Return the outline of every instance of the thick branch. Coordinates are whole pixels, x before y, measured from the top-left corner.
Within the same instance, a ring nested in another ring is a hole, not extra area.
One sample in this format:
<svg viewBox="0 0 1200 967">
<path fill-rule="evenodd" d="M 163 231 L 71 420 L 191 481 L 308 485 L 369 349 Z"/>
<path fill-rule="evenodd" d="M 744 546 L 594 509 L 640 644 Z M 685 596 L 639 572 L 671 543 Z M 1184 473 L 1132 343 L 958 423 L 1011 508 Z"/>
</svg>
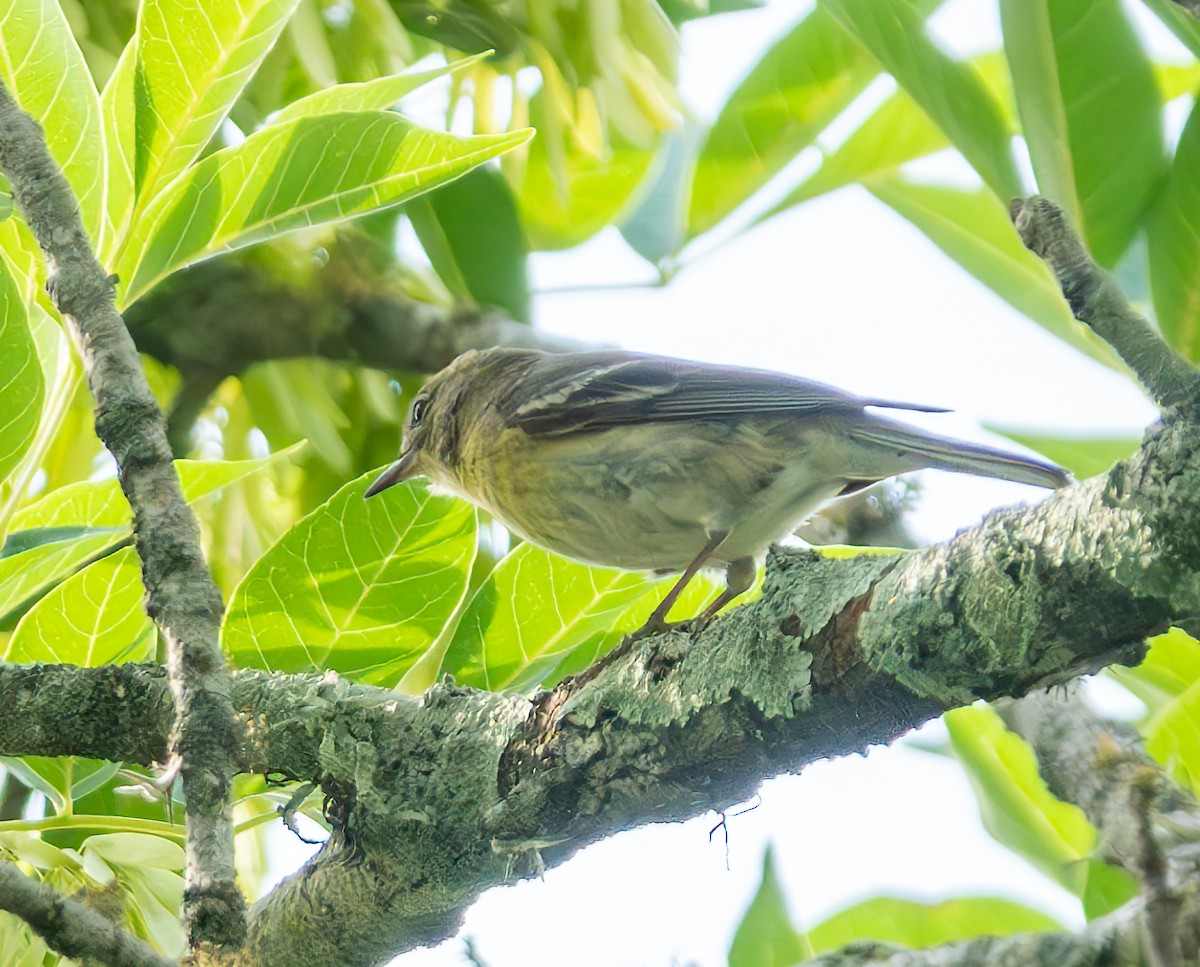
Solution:
<svg viewBox="0 0 1200 967">
<path fill-rule="evenodd" d="M 474 307 L 451 309 L 414 299 L 407 291 L 400 270 L 388 256 L 373 251 L 377 244 L 350 227 L 329 235 L 321 261 L 296 250 L 294 240 L 286 239 L 201 263 L 171 277 L 126 312 L 126 322 L 139 350 L 181 370 L 186 391 L 171 414 L 173 441 L 183 451 L 193 419 L 220 380 L 265 361 L 314 356 L 388 370 L 433 373 L 467 350 L 502 345 L 561 351 L 579 348 L 574 342 L 546 334 L 491 310 Z"/>
<path fill-rule="evenodd" d="M 25 875 L 13 864 L 0 860 L 0 908 L 22 918 L 56 952 L 77 960 L 84 959 L 113 967 L 171 967 L 171 962 L 154 951 L 149 945 L 128 933 L 93 909 L 58 893 L 52 888 Z"/>
<path fill-rule="evenodd" d="M 21 110 L 0 84 L 0 171 L 8 178 L 16 202 L 43 251 L 49 267 L 48 291 L 72 328 L 96 403 L 96 431 L 115 458 L 123 490 L 133 510 L 135 546 L 142 561 L 148 612 L 165 634 L 176 716 L 172 745 L 187 790 L 187 880 L 184 911 L 192 941 L 239 942 L 244 932 L 244 902 L 234 880 L 232 827 L 229 801 L 235 733 L 228 679 L 217 639 L 222 603 L 203 558 L 197 522 L 184 500 L 173 465 L 164 422 L 143 374 L 137 351 L 114 304 L 113 285 L 91 251 L 71 189 L 49 154 L 37 124 Z"/>
<path fill-rule="evenodd" d="M 246 964 L 373 964 L 412 946 L 448 937 L 479 891 L 565 860 L 587 843 L 646 822 L 680 820 L 748 798 L 762 778 L 887 741 L 956 704 L 1041 689 L 1114 661 L 1137 661 L 1144 637 L 1195 611 L 1200 535 L 1200 429 L 1182 422 L 1156 428 L 1138 455 L 1110 473 L 1059 492 L 1036 508 L 998 512 L 950 542 L 899 557 L 827 560 L 807 552 L 785 551 L 771 557 L 763 598 L 714 623 L 693 641 L 678 633 L 649 639 L 586 685 L 569 682 L 532 700 L 439 684 L 419 701 L 325 677 L 237 673 L 234 702 L 252 728 L 240 755 L 241 768 L 319 782 L 334 799 L 337 834 L 317 859 L 258 906 L 243 955 Z M 166 719 L 154 672 L 127 667 L 103 669 L 0 668 L 0 705 L 17 713 L 0 720 L 0 753 L 156 757 Z M 62 722 L 60 710 L 67 700 L 89 713 Z M 102 734 L 89 721 L 110 723 Z"/>
<path fill-rule="evenodd" d="M 1200 405 L 1200 377 L 1186 360 L 1164 341 L 1156 328 L 1132 308 L 1117 284 L 1097 266 L 1061 209 L 1048 199 L 1036 197 L 1014 200 L 1010 212 L 1019 234 L 1027 247 L 1046 262 L 1056 276 L 1073 313 L 1114 348 L 1162 408 L 1185 407 L 1194 415 Z"/>
</svg>

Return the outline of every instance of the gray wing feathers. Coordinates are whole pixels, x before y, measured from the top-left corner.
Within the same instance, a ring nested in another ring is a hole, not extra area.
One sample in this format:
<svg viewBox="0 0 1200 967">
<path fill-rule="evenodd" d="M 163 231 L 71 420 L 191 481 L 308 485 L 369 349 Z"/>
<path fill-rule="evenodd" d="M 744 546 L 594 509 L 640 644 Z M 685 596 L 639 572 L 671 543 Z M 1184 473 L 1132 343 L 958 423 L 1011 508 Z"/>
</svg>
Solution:
<svg viewBox="0 0 1200 967">
<path fill-rule="evenodd" d="M 990 477 L 1049 488 L 1058 488 L 1071 483 L 1071 476 L 1061 468 L 1044 461 L 985 446 L 926 433 L 916 428 L 877 418 L 855 423 L 847 432 L 856 439 L 896 451 L 894 456 L 915 458 L 912 468 L 923 467 Z"/>
<path fill-rule="evenodd" d="M 824 384 L 766 371 L 695 364 L 667 358 L 617 353 L 588 353 L 562 357 L 549 356 L 527 373 L 525 393 L 506 402 L 504 414 L 508 422 L 533 435 L 561 435 L 642 423 L 724 419 L 746 414 L 793 414 L 799 417 L 860 413 L 864 405 L 938 412 L 937 408 L 857 397 Z"/>
</svg>

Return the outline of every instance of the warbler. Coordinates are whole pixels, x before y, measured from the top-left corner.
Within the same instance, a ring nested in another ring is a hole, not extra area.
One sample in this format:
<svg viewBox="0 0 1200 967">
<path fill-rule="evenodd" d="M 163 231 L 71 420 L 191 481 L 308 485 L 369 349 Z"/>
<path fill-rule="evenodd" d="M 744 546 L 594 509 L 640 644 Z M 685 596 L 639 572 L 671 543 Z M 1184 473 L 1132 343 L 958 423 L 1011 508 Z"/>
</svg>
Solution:
<svg viewBox="0 0 1200 967">
<path fill-rule="evenodd" d="M 931 467 L 1057 489 L 1071 481 L 1066 471 L 1050 463 L 930 433 L 877 415 L 875 408 L 945 413 L 945 409 L 862 397 L 795 376 L 616 351 L 551 354 L 535 350 L 498 348 L 464 353 L 436 375 L 414 396 L 404 430 L 401 454 L 368 488 L 367 497 L 414 476 L 426 476 L 436 490 L 458 495 L 487 510 L 521 539 L 587 564 L 683 573 L 636 635 L 666 630 L 669 610 L 692 577 L 703 567 L 725 568 L 726 588 L 692 624 L 699 627 L 750 586 L 765 552 L 823 504 L 893 475 Z"/>
</svg>

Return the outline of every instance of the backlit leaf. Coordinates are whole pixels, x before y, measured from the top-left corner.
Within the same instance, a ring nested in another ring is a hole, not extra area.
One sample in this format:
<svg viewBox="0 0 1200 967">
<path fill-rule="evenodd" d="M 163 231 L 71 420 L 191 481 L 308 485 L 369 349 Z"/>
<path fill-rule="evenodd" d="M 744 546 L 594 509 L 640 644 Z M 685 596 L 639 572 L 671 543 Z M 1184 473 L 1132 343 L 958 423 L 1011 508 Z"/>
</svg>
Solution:
<svg viewBox="0 0 1200 967">
<path fill-rule="evenodd" d="M 878 59 L 879 63 L 943 131 L 994 192 L 1006 201 L 1022 191 L 1011 147 L 1011 135 L 1000 108 L 973 65 L 953 60 L 928 37 L 921 12 L 908 0 L 821 0 L 821 7 L 827 10 Z"/>
<path fill-rule="evenodd" d="M 1200 107 L 1194 107 L 1181 135 L 1176 154 L 1165 187 L 1155 205 L 1147 225 L 1153 302 L 1160 329 L 1169 341 L 1192 361 L 1200 360 Z"/>
<path fill-rule="evenodd" d="M 530 131 L 462 138 L 417 127 L 395 113 L 365 112 L 304 116 L 260 129 L 240 144 L 209 154 L 157 196 L 135 227 L 136 233 L 118 263 L 118 275 L 128 280 L 121 297 L 126 306 L 161 279 L 180 268 L 216 254 L 313 225 L 337 221 L 405 201 L 461 175 L 477 165 L 529 139 Z"/>
<path fill-rule="evenodd" d="M 222 628 L 222 644 L 236 665 L 290 672 L 332 669 L 361 682 L 389 686 L 433 643 L 463 598 L 476 549 L 475 511 L 468 503 L 428 493 L 422 483 L 395 486 L 366 501 L 363 495 L 377 470 L 350 483 L 288 531 L 245 575 L 231 597 Z"/>
<path fill-rule="evenodd" d="M 140 563 L 132 547 L 127 547 L 94 562 L 60 584 L 41 599 L 22 617 L 9 641 L 3 660 L 17 663 L 52 662 L 91 666 L 114 663 L 150 660 L 154 655 L 155 629 L 143 606 L 145 591 L 142 583 Z"/>
<path fill-rule="evenodd" d="M 1000 5 L 1006 51 L 1011 65 L 1017 106 L 1040 192 L 1060 204 L 1081 228 L 1091 252 L 1103 265 L 1113 265 L 1126 248 L 1159 186 L 1165 166 L 1159 91 L 1149 62 L 1119 0 L 1002 0 Z M 1119 150 L 1114 150 L 1113 132 L 1119 132 Z"/>
<path fill-rule="evenodd" d="M 729 98 L 709 131 L 696 160 L 687 224 L 689 237 L 711 229 L 768 182 L 859 95 L 879 70 L 873 59 L 827 11 L 818 7 L 773 45 Z"/>
<path fill-rule="evenodd" d="M 41 413 L 44 391 L 43 373 L 23 299 L 4 262 L 0 261 L 0 482 L 4 481 L 19 463 L 35 437 Z"/>
<path fill-rule="evenodd" d="M 41 125 L 51 154 L 62 169 L 79 200 L 84 227 L 93 241 L 98 237 L 104 202 L 104 158 L 99 98 L 93 79 L 57 0 L 0 0 L 0 76 L 21 107 Z"/>
</svg>

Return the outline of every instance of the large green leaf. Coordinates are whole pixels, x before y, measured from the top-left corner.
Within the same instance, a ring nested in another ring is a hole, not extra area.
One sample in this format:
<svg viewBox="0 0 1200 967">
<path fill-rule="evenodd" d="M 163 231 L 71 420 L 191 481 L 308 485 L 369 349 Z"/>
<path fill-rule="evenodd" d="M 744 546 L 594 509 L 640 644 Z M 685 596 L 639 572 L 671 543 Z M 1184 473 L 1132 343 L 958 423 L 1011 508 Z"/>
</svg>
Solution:
<svg viewBox="0 0 1200 967">
<path fill-rule="evenodd" d="M 139 9 L 135 74 L 136 144 L 134 175 L 135 195 L 148 201 L 198 157 L 206 147 L 285 24 L 298 0 L 144 0 Z"/>
<path fill-rule="evenodd" d="M 131 546 L 92 563 L 60 584 L 41 599 L 22 617 L 9 641 L 3 660 L 11 662 L 55 662 L 89 666 L 132 661 L 148 661 L 154 656 L 155 630 L 142 605 L 145 595 L 138 558 Z"/>
<path fill-rule="evenodd" d="M 62 169 L 79 200 L 84 226 L 93 241 L 98 237 L 104 204 L 104 152 L 99 97 L 90 73 L 57 0 L 0 0 L 0 77 L 22 107 L 41 125 L 51 154 Z"/>
<path fill-rule="evenodd" d="M 1011 934 L 1060 931 L 1064 926 L 1045 914 L 1019 903 L 997 897 L 964 897 L 931 904 L 898 897 L 875 897 L 856 904 L 833 915 L 808 931 L 808 938 L 816 954 L 836 950 L 852 942 L 869 941 L 899 944 L 911 948 L 930 947 L 981 936 L 1007 936 Z"/>
<path fill-rule="evenodd" d="M 1200 794 L 1200 642 L 1180 629 L 1175 628 L 1152 639 L 1146 659 L 1136 669 L 1121 669 L 1116 677 L 1128 686 L 1147 704 L 1149 714 L 1142 728 L 1146 738 L 1146 749 L 1178 782 Z"/>
<path fill-rule="evenodd" d="M 362 682 L 390 687 L 434 642 L 463 598 L 476 549 L 476 517 L 471 505 L 451 498 L 430 495 L 422 483 L 394 487 L 367 501 L 362 495 L 377 472 L 372 472 L 350 483 L 299 522 L 248 571 L 232 595 L 222 627 L 222 643 L 236 665 L 291 672 L 332 669 Z"/>
<path fill-rule="evenodd" d="M 922 15 L 910 0 L 821 0 L 821 4 L 876 57 L 883 67 L 943 131 L 994 192 L 1006 201 L 1022 191 L 1011 148 L 1011 137 L 999 106 L 973 66 L 953 60 L 933 43 L 926 32 Z"/>
<path fill-rule="evenodd" d="M 103 128 L 106 185 L 103 228 L 96 250 L 102 264 L 109 265 L 117 245 L 124 236 L 133 213 L 137 113 L 135 103 L 135 72 L 137 64 L 138 39 L 135 35 L 126 45 L 101 94 L 100 100 Z"/>
<path fill-rule="evenodd" d="M 1015 441 L 1035 451 L 1068 470 L 1078 479 L 1085 479 L 1107 471 L 1118 461 L 1131 456 L 1138 448 L 1141 441 L 1136 437 L 1086 437 L 1052 436 L 1011 428 L 988 425 L 988 429 Z"/>
<path fill-rule="evenodd" d="M 69 539 L 47 542 L 0 559 L 0 619 L 5 617 L 31 599 L 41 594 L 89 561 L 109 551 L 119 542 L 130 537 L 128 528 L 114 528 Z"/>
<path fill-rule="evenodd" d="M 606 145 L 598 152 L 590 151 L 555 127 L 553 107 L 548 108 L 544 90 L 530 100 L 530 123 L 539 131 L 524 158 L 515 158 L 514 170 L 507 173 L 515 185 L 518 205 L 530 247 L 536 250 L 555 250 L 576 246 L 616 221 L 635 204 L 651 169 L 655 151 L 632 143 L 615 131 L 609 131 Z"/>
<path fill-rule="evenodd" d="M 655 579 L 645 573 L 594 567 L 574 562 L 525 542 L 508 554 L 494 569 L 475 592 L 463 614 L 440 669 L 462 683 L 493 690 L 529 688 L 552 676 L 576 671 L 642 625 L 676 578 Z M 689 616 L 698 612 L 713 590 L 713 584 L 697 578 L 677 604 L 673 615 Z"/>
<path fill-rule="evenodd" d="M 1034 752 L 1022 738 L 1008 730 L 998 715 L 989 707 L 978 705 L 949 711 L 944 718 L 955 753 L 965 767 L 978 797 L 983 820 L 990 834 L 1073 892 L 1080 892 L 1079 863 L 1089 855 L 1096 842 L 1096 831 L 1078 807 L 1055 798 L 1041 778 Z"/>
<path fill-rule="evenodd" d="M 494 167 L 480 166 L 466 175 L 411 202 L 407 207 L 410 220 L 436 271 L 456 297 L 484 306 L 500 308 L 514 319 L 530 322 L 531 298 L 527 266 L 528 250 L 513 194 L 505 177 Z"/>
<path fill-rule="evenodd" d="M 950 141 L 942 130 L 902 88 L 888 98 L 837 147 L 825 155 L 819 167 L 757 221 L 761 221 L 803 202 L 852 183 L 883 179 L 895 174 L 902 165 L 950 146 Z M 997 91 L 1002 107 L 1008 107 L 1012 94 L 1005 89 L 1008 67 L 1000 52 L 978 57 L 972 62 L 990 88 Z"/>
<path fill-rule="evenodd" d="M 1200 20 L 1178 0 L 1142 0 L 1189 49 L 1195 57 L 1200 58 Z"/>
<path fill-rule="evenodd" d="M 404 72 L 363 82 L 334 85 L 298 99 L 280 110 L 271 120 L 276 124 L 302 117 L 323 114 L 383 110 L 394 106 L 401 98 L 433 80 L 462 71 L 489 55 L 486 51 L 473 56 L 459 59 L 429 70 Z"/>
<path fill-rule="evenodd" d="M 0 484 L 17 466 L 37 434 L 44 393 L 43 373 L 24 302 L 18 289 L 4 262 L 0 260 Z"/>
<path fill-rule="evenodd" d="M 70 756 L 52 757 L 33 756 L 13 757 L 0 757 L 0 764 L 24 784 L 45 795 L 57 815 L 70 815 L 75 799 L 86 795 L 107 782 L 119 771 L 119 764 Z"/>
<path fill-rule="evenodd" d="M 1063 206 L 1082 229 L 1091 252 L 1102 264 L 1113 265 L 1128 245 L 1160 183 L 1165 166 L 1160 97 L 1151 64 L 1118 0 L 1004 0 L 1000 4 L 1006 52 L 1010 61 L 1020 119 L 1041 193 Z M 1119 132 L 1119 150 L 1114 150 L 1113 132 Z"/>
<path fill-rule="evenodd" d="M 736 930 L 728 955 L 728 967 L 789 967 L 812 958 L 814 951 L 809 939 L 792 924 L 783 892 L 776 873 L 772 847 L 764 853 L 762 878 L 758 889 Z"/>
<path fill-rule="evenodd" d="M 915 184 L 896 177 L 868 183 L 870 191 L 921 230 L 944 252 L 1019 311 L 1055 335 L 1103 363 L 1124 371 L 1115 353 L 1089 329 L 1075 320 L 1052 273 L 1043 262 L 1026 249 L 1013 227 L 1005 208 L 990 191 Z"/>
<path fill-rule="evenodd" d="M 863 91 L 879 69 L 870 56 L 826 11 L 818 7 L 775 43 L 730 96 L 708 133 L 696 160 L 687 223 L 689 238 L 713 228 L 778 173 Z"/>
<path fill-rule="evenodd" d="M 1098 838 L 1096 831 L 1079 807 L 1059 800 L 1050 792 L 1040 774 L 1034 751 L 1021 737 L 1008 730 L 996 712 L 982 704 L 950 711 L 944 717 L 956 756 L 961 760 L 976 792 L 984 824 L 991 835 L 1083 900 L 1088 918 L 1104 915 L 1136 894 L 1137 884 L 1128 875 L 1091 857 Z"/>
<path fill-rule="evenodd" d="M 1171 343 L 1192 361 L 1200 361 L 1200 106 L 1194 108 L 1181 135 L 1176 154 L 1165 188 L 1155 205 L 1148 223 L 1148 237 L 1153 301 L 1160 328 Z"/>
<path fill-rule="evenodd" d="M 118 274 L 127 282 L 120 297 L 126 306 L 157 282 L 178 269 L 222 251 L 234 249 L 312 225 L 340 220 L 403 202 L 452 179 L 529 139 L 532 131 L 462 138 L 421 128 L 388 111 L 303 116 L 258 130 L 241 144 L 212 153 L 175 180 L 147 208 L 118 264 Z"/>
<path fill-rule="evenodd" d="M 111 478 L 100 481 L 79 482 L 54 490 L 38 501 L 14 515 L 11 522 L 13 530 L 56 527 L 125 527 L 131 522 L 131 511 L 116 479 Z M 175 460 L 185 499 L 191 502 L 221 489 L 245 477 L 296 455 L 305 444 L 301 443 L 273 454 L 269 458 L 231 461 Z"/>
</svg>

